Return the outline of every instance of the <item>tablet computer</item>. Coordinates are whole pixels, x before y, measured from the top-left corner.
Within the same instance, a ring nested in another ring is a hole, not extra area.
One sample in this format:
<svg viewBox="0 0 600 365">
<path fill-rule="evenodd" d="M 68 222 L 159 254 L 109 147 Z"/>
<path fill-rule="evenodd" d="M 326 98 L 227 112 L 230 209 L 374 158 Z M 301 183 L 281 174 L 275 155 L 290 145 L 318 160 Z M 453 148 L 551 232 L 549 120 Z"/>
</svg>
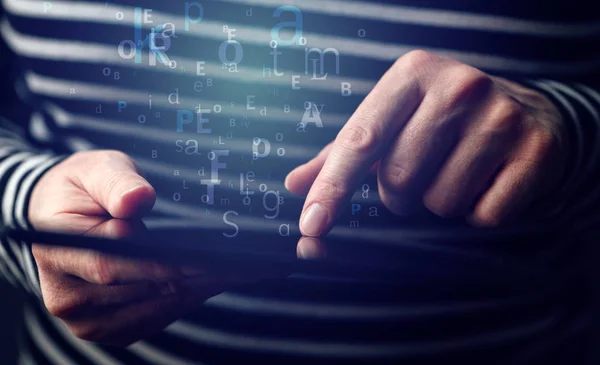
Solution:
<svg viewBox="0 0 600 365">
<path fill-rule="evenodd" d="M 319 239 L 254 230 L 241 231 L 233 238 L 220 230 L 186 224 L 182 225 L 153 225 L 123 238 L 112 238 L 54 232 L 5 228 L 2 233 L 6 238 L 39 244 L 63 246 L 94 250 L 108 254 L 129 258 L 148 259 L 188 265 L 200 265 L 204 262 L 234 268 L 272 267 L 307 275 L 331 276 L 398 283 L 430 283 L 438 286 L 440 282 L 455 283 L 468 281 L 472 285 L 477 282 L 489 286 L 509 286 L 515 289 L 529 290 L 534 285 L 538 291 L 540 283 L 546 283 L 553 274 L 546 258 L 552 243 L 560 241 L 561 233 L 542 227 L 516 227 L 500 229 L 466 228 L 457 229 L 429 227 L 402 226 L 392 229 L 379 229 L 370 236 L 365 230 L 351 235 L 335 229 L 328 235 Z M 298 257 L 296 248 L 305 240 L 312 240 L 322 248 L 326 255 L 309 259 Z"/>
</svg>

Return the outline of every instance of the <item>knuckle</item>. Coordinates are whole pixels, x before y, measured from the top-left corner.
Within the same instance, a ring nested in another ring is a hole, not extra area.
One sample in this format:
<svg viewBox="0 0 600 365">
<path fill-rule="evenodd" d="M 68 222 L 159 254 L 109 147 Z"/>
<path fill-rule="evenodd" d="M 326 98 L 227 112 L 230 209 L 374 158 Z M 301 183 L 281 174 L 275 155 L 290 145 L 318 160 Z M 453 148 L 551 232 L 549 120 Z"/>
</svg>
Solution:
<svg viewBox="0 0 600 365">
<path fill-rule="evenodd" d="M 358 154 L 372 154 L 377 148 L 379 143 L 378 142 L 377 134 L 372 128 L 368 128 L 357 124 L 347 126 L 341 130 L 337 137 L 339 145 L 343 148 Z"/>
<path fill-rule="evenodd" d="M 99 152 L 104 158 L 106 162 L 110 162 L 114 160 L 123 160 L 127 161 L 132 162 L 132 160 L 130 156 L 123 152 L 118 150 L 101 150 L 103 151 L 99 151 Z"/>
<path fill-rule="evenodd" d="M 44 303 L 47 310 L 50 314 L 56 317 L 57 317 L 61 318 L 64 313 L 65 305 L 57 301 L 55 297 L 46 293 L 44 293 Z"/>
<path fill-rule="evenodd" d="M 106 285 L 115 283 L 116 279 L 112 267 L 110 259 L 100 254 L 94 255 L 94 257 L 92 262 L 90 266 L 90 277 L 94 280 L 96 284 L 101 284 Z"/>
<path fill-rule="evenodd" d="M 484 122 L 481 126 L 482 134 L 495 136 L 498 135 L 511 135 L 517 132 L 521 128 L 524 117 L 524 111 L 522 105 L 508 97 L 503 97 L 495 100 L 495 111 L 493 116 L 489 120 Z"/>
<path fill-rule="evenodd" d="M 396 64 L 404 70 L 408 70 L 415 71 L 423 70 L 429 68 L 432 64 L 436 63 L 440 60 L 439 56 L 431 52 L 423 50 L 418 49 L 408 52 L 399 58 Z"/>
<path fill-rule="evenodd" d="M 382 187 L 396 191 L 404 189 L 408 187 L 410 183 L 415 177 L 415 172 L 404 163 L 401 161 L 390 161 L 390 163 L 386 165 L 384 169 L 379 173 L 379 177 Z"/>
<path fill-rule="evenodd" d="M 543 127 L 539 127 L 530 132 L 526 141 L 527 147 L 525 148 L 525 152 L 518 156 L 517 159 L 523 161 L 527 161 L 531 163 L 536 164 L 542 161 L 553 153 L 557 153 L 560 149 L 560 145 L 558 136 L 550 130 Z"/>
<path fill-rule="evenodd" d="M 65 163 L 69 162 L 78 163 L 84 162 L 90 158 L 91 157 L 97 156 L 98 152 L 96 151 L 79 151 L 72 154 L 64 160 Z"/>
<path fill-rule="evenodd" d="M 101 159 L 106 167 L 107 165 L 110 172 L 114 163 L 118 161 L 121 165 L 124 161 L 124 163 L 131 166 L 132 170 L 139 170 L 138 166 L 133 158 L 127 154 L 121 151 L 117 150 L 104 150 L 99 152 Z"/>
<path fill-rule="evenodd" d="M 55 317 L 62 318 L 72 312 L 69 308 L 69 307 L 61 304 L 54 301 L 48 301 L 45 305 L 47 310 L 51 315 Z"/>
<path fill-rule="evenodd" d="M 449 79 L 454 80 L 449 84 L 454 85 L 450 90 L 450 103 L 453 105 L 460 105 L 473 98 L 480 97 L 489 91 L 493 84 L 493 80 L 486 74 L 468 65 L 461 64 L 448 69 L 449 75 L 448 74 Z"/>
<path fill-rule="evenodd" d="M 131 160 L 131 157 L 125 153 L 118 150 L 104 149 L 100 149 L 100 150 L 80 151 L 77 152 L 68 157 L 68 159 L 86 162 L 91 159 L 95 161 L 99 161 L 105 163 L 109 163 L 112 161 L 119 159 Z"/>
<path fill-rule="evenodd" d="M 78 312 L 82 305 L 78 303 L 70 298 L 66 298 L 58 299 L 54 298 L 54 299 L 47 301 L 46 307 L 49 313 L 55 317 L 60 318 L 67 318 Z"/>
<path fill-rule="evenodd" d="M 554 106 L 553 102 L 548 99 L 549 98 L 539 92 L 531 90 L 531 92 L 524 95 L 526 98 L 527 103 L 534 106 L 542 108 L 545 107 L 552 107 Z"/>
<path fill-rule="evenodd" d="M 346 193 L 347 189 L 339 180 L 334 177 L 330 177 L 326 175 L 320 178 L 319 184 L 315 184 L 314 189 L 315 196 L 319 196 L 321 200 L 336 200 L 342 198 Z"/>
<path fill-rule="evenodd" d="M 43 289 L 43 293 L 44 303 L 48 312 L 52 315 L 59 318 L 67 318 L 79 312 L 86 305 L 87 301 L 85 297 L 83 297 L 79 291 L 64 290 L 49 290 L 46 284 Z"/>
<path fill-rule="evenodd" d="M 559 144 L 559 139 L 556 133 L 544 127 L 541 127 L 536 129 L 534 133 L 534 139 L 536 140 L 537 144 L 538 151 L 543 154 L 550 152 L 553 148 Z"/>
<path fill-rule="evenodd" d="M 522 119 L 525 112 L 523 106 L 518 102 L 509 97 L 507 97 L 498 99 L 497 104 L 498 115 L 496 119 L 501 123 L 505 123 L 511 126 Z"/>
</svg>

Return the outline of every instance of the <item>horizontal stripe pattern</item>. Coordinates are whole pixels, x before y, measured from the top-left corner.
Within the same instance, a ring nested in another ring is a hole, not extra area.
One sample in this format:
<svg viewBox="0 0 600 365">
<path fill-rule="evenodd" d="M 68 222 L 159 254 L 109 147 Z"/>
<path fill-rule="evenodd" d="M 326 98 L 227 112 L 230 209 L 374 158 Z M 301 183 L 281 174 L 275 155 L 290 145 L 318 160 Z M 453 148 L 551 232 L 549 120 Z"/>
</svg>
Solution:
<svg viewBox="0 0 600 365">
<path fill-rule="evenodd" d="M 510 1 L 503 5 L 464 1 L 429 1 L 427 5 L 409 0 L 395 4 L 389 1 L 285 0 L 284 4 L 302 9 L 306 48 L 335 48 L 340 54 L 340 74 L 329 62 L 327 80 L 315 80 L 305 71 L 304 46 L 281 47 L 278 69 L 285 77 L 275 76 L 270 44 L 272 26 L 285 19 L 272 14 L 283 3 L 273 0 L 203 0 L 204 19 L 185 30 L 184 4 L 154 0 L 90 1 L 52 1 L 49 10 L 44 2 L 29 0 L 1 0 L 4 11 L 0 31 L 8 49 L 14 53 L 16 104 L 28 110 L 20 125 L 0 119 L 0 223 L 30 229 L 27 209 L 31 192 L 41 176 L 71 153 L 102 148 L 117 148 L 133 156 L 158 192 L 157 204 L 145 222 L 149 228 L 194 227 L 232 229 L 223 222 L 224 211 L 244 208 L 238 174 L 251 169 L 257 174 L 251 208 L 255 214 L 241 214 L 235 221 L 243 230 L 276 232 L 285 223 L 297 234 L 297 212 L 303 200 L 286 192 L 282 180 L 289 169 L 308 160 L 332 139 L 382 75 L 397 58 L 418 47 L 453 58 L 491 73 L 516 79 L 546 94 L 560 109 L 572 140 L 571 161 L 560 195 L 545 213 L 549 219 L 560 219 L 585 231 L 597 225 L 600 190 L 596 185 L 600 157 L 600 96 L 598 89 L 600 18 L 590 15 L 582 1 L 575 1 L 569 12 L 545 3 L 544 10 Z M 523 360 L 551 352 L 546 333 L 567 328 L 562 305 L 555 297 L 565 283 L 557 280 L 555 293 L 530 292 L 531 297 L 487 297 L 483 291 L 478 296 L 438 300 L 416 293 L 394 293 L 380 284 L 329 277 L 291 276 L 285 280 L 224 293 L 208 300 L 198 311 L 174 323 L 157 336 L 118 350 L 78 341 L 59 320 L 47 316 L 40 301 L 25 311 L 27 335 L 35 350 L 20 357 L 23 362 L 43 359 L 53 364 L 89 363 L 104 364 L 148 363 L 152 364 L 253 363 L 282 363 L 286 359 L 343 361 L 402 358 L 415 360 L 435 352 L 448 362 L 489 362 L 465 354 L 484 349 L 499 361 L 520 353 Z M 351 203 L 377 208 L 381 216 L 370 220 L 363 216 L 360 230 L 347 226 L 354 218 L 348 213 L 332 232 L 333 236 L 362 238 L 380 242 L 396 237 L 399 249 L 467 254 L 459 244 L 443 247 L 429 242 L 459 235 L 461 231 L 427 231 L 410 234 L 396 227 L 379 200 L 374 181 L 366 180 L 371 190 L 365 199 L 363 190 L 356 191 Z M 145 35 L 158 24 L 173 23 L 178 36 L 166 54 L 178 66 L 174 69 L 160 63 L 150 66 L 147 46 L 140 65 L 118 56 L 118 42 L 133 38 L 134 7 L 152 8 L 152 24 L 141 24 Z M 42 300 L 35 261 L 27 243 L 10 241 L 0 244 L 0 275 Z M 198 182 L 200 168 L 211 169 L 207 155 L 211 148 L 227 149 L 230 153 L 227 170 L 218 171 L 223 184 L 215 187 L 215 207 L 204 204 Z M 209 117 L 212 134 L 174 131 L 178 109 L 193 110 L 198 104 L 214 110 Z M 236 39 L 245 51 L 238 72 L 230 72 L 216 56 L 218 48 L 227 38 L 223 25 L 236 29 Z M 286 200 L 278 219 L 266 219 L 261 212 L 259 183 L 280 194 Z M 321 129 L 308 128 L 305 134 L 296 132 L 307 102 L 324 105 Z M 253 138 L 262 137 L 272 141 L 271 163 L 251 162 Z M 530 275 L 562 255 L 559 247 L 530 265 Z M 182 143 L 192 140 L 201 146 L 199 157 L 177 151 Z M 340 84 L 351 83 L 352 96 L 340 96 Z M 196 75 L 196 61 L 204 61 L 205 78 Z M 255 95 L 256 109 L 248 110 L 246 95 Z M 291 90 L 292 75 L 299 75 L 300 90 Z M 453 321 L 467 316 L 478 318 L 460 326 Z M 204 83 L 201 92 L 194 90 L 196 80 Z M 127 101 L 125 110 L 117 110 L 120 101 Z M 574 332 L 585 332 L 585 326 L 572 327 Z M 186 198 L 174 201 L 174 192 Z M 177 89 L 177 104 L 170 100 Z M 479 253 L 468 252 L 475 261 Z M 286 153 L 275 156 L 281 147 Z"/>
</svg>

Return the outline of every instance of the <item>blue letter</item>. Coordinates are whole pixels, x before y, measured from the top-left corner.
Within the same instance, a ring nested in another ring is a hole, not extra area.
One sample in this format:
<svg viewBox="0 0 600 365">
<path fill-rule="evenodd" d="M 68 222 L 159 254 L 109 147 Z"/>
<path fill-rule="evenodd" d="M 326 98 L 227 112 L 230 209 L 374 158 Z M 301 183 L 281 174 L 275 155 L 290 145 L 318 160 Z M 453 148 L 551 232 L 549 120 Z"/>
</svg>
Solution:
<svg viewBox="0 0 600 365">
<path fill-rule="evenodd" d="M 273 27 L 271 31 L 271 38 L 276 41 L 280 45 L 288 46 L 294 44 L 298 39 L 302 37 L 302 13 L 300 9 L 294 6 L 281 6 L 275 10 L 273 17 L 279 17 L 283 11 L 290 11 L 294 13 L 296 20 L 293 22 L 281 22 Z M 283 40 L 279 38 L 279 30 L 284 27 L 295 27 L 295 32 L 294 37 L 290 40 Z"/>
<path fill-rule="evenodd" d="M 189 25 L 190 23 L 194 23 L 194 24 L 198 23 L 202 20 L 203 16 L 203 9 L 202 5 L 196 2 L 186 2 L 185 5 L 185 30 L 189 32 Z M 199 13 L 197 18 L 193 19 L 190 18 L 190 10 L 192 6 L 196 6 L 198 9 Z"/>
<path fill-rule="evenodd" d="M 192 123 L 193 115 L 191 111 L 189 110 L 177 110 L 177 132 L 183 132 L 183 125 L 186 124 L 190 124 Z"/>
</svg>

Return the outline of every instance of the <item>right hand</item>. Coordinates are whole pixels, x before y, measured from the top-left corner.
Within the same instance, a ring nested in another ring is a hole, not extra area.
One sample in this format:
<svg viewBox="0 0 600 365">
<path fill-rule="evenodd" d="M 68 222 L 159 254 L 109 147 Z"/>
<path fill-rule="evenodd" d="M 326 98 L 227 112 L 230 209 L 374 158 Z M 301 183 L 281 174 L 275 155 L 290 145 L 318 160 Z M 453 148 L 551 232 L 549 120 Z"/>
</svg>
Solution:
<svg viewBox="0 0 600 365">
<path fill-rule="evenodd" d="M 81 249 L 34 244 L 32 250 L 38 268 L 43 301 L 49 312 L 62 320 L 77 337 L 96 342 L 124 346 L 160 330 L 209 298 L 232 287 L 272 275 L 261 273 L 212 271 L 209 267 L 181 267 L 177 265 L 138 260 L 130 260 Z M 119 151 L 100 150 L 76 153 L 47 171 L 34 187 L 29 204 L 29 220 L 36 229 L 115 238 L 127 236 L 144 227 L 139 217 L 150 210 L 154 205 L 156 194 L 152 186 L 140 175 L 139 170 L 131 158 Z"/>
</svg>

